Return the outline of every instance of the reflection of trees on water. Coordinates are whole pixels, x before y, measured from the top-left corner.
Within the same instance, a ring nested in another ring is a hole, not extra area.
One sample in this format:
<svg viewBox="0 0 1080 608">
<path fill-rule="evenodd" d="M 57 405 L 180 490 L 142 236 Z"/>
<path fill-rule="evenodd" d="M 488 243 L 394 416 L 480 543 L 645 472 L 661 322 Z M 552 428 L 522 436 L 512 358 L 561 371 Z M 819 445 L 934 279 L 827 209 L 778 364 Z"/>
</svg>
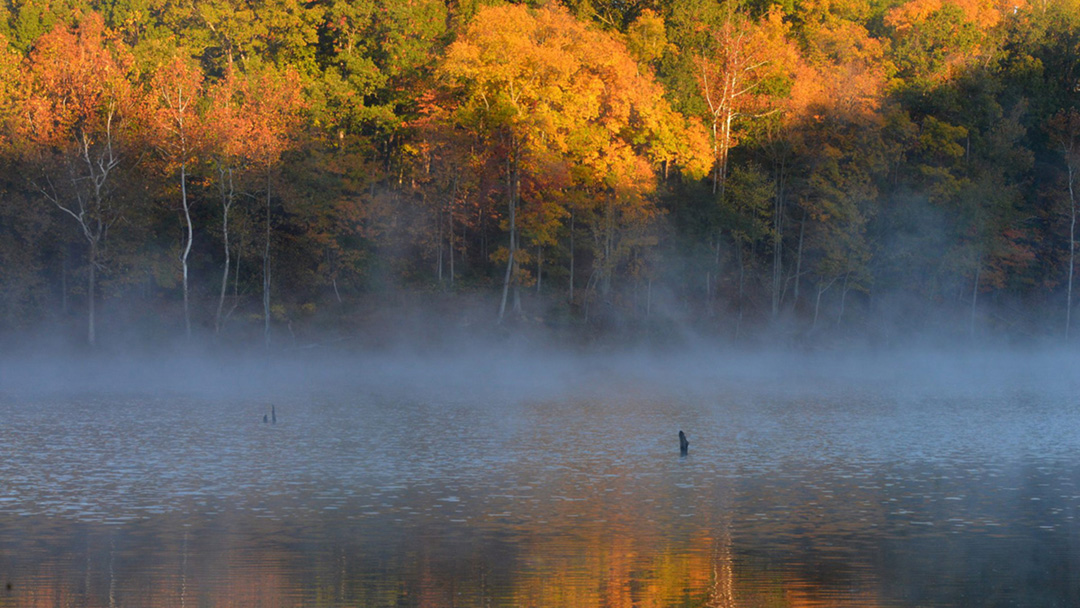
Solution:
<svg viewBox="0 0 1080 608">
<path fill-rule="evenodd" d="M 9 554 L 0 566 L 16 583 L 12 606 L 214 605 L 223 606 L 313 605 L 418 606 L 686 606 L 733 607 L 818 605 L 829 590 L 764 561 L 741 553 L 727 521 L 721 521 L 705 530 L 691 526 L 678 530 L 661 524 L 594 526 L 550 534 L 536 529 L 507 538 L 479 528 L 470 542 L 464 529 L 457 538 L 431 537 L 422 531 L 390 530 L 386 537 L 359 535 L 343 527 L 310 531 L 315 537 L 307 543 L 285 537 L 282 523 L 252 526 L 238 534 L 203 526 L 178 535 L 126 536 L 123 528 L 115 528 L 113 540 L 95 530 L 80 544 L 35 564 L 33 551 L 22 556 L 27 562 Z M 874 606 L 874 598 L 856 595 L 841 605 Z M 46 544 L 63 544 L 46 530 L 40 535 Z"/>
<path fill-rule="evenodd" d="M 76 523 L 56 517 L 0 515 L 0 606 L 379 606 L 699 606 L 717 608 L 872 606 L 896 602 L 955 606 L 961 598 L 977 597 L 988 604 L 1005 596 L 1022 605 L 1047 605 L 1060 598 L 1080 597 L 1074 585 L 1042 565 L 1075 563 L 1077 534 L 1020 533 L 1056 524 L 1060 495 L 1080 484 L 1080 478 L 1061 467 L 1031 466 L 1009 473 L 1011 494 L 965 491 L 973 487 L 949 470 L 954 487 L 937 491 L 945 472 L 914 466 L 888 476 L 821 479 L 808 476 L 802 486 L 782 479 L 796 473 L 777 466 L 772 483 L 745 478 L 686 488 L 636 480 L 631 473 L 609 478 L 596 496 L 574 500 L 537 496 L 529 514 L 482 513 L 458 523 L 399 511 L 366 518 L 354 512 L 301 514 L 291 519 L 262 518 L 249 511 L 227 511 L 194 519 L 167 514 L 116 525 Z M 939 529 L 962 513 L 982 515 L 968 526 L 981 526 L 974 533 L 951 535 Z M 1015 557 L 1047 555 L 1027 566 Z M 1011 528 L 992 528 L 999 522 L 1015 522 Z M 994 571 L 992 584 L 978 577 Z M 936 527 L 911 525 L 926 520 Z M 415 508 L 419 498 L 403 502 Z"/>
<path fill-rule="evenodd" d="M 557 534 L 534 529 L 509 539 L 479 528 L 471 542 L 465 529 L 458 538 L 434 538 L 418 531 L 392 530 L 395 539 L 352 536 L 356 530 L 309 528 L 314 538 L 306 543 L 288 537 L 281 522 L 244 525 L 242 533 L 195 525 L 185 531 L 132 532 L 122 527 L 79 526 L 79 542 L 63 535 L 63 522 L 46 522 L 30 532 L 37 540 L 29 550 L 0 553 L 0 573 L 13 582 L 13 589 L 0 602 L 0 606 L 117 605 L 312 606 L 583 606 L 616 607 L 706 606 L 720 608 L 764 606 L 803 606 L 821 602 L 812 582 L 779 576 L 758 562 L 741 560 L 729 523 L 722 520 L 708 530 L 688 526 L 677 530 L 662 522 L 611 521 L 611 526 L 586 526 Z M 874 605 L 873 598 L 862 597 L 848 605 Z M 158 522 L 166 528 L 179 522 Z M 48 556 L 38 553 L 46 545 Z"/>
<path fill-rule="evenodd" d="M 710 591 L 710 601 L 708 605 L 713 608 L 731 608 L 736 606 L 734 594 L 734 573 L 730 527 L 726 525 L 721 528 L 716 544 L 715 555 L 713 561 L 713 579 Z"/>
</svg>

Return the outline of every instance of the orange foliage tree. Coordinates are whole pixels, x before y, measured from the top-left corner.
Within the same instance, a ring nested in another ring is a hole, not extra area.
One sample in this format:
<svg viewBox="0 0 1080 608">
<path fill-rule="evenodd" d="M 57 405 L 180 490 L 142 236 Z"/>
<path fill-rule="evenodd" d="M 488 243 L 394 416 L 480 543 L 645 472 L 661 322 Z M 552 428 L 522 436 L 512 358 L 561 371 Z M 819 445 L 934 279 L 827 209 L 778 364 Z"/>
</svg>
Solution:
<svg viewBox="0 0 1080 608">
<path fill-rule="evenodd" d="M 32 162 L 42 171 L 33 178 L 36 189 L 55 206 L 74 220 L 87 244 L 88 286 L 88 343 L 96 344 L 96 309 L 97 273 L 102 267 L 101 252 L 110 227 L 120 219 L 124 212 L 111 193 L 116 172 L 124 161 L 123 144 L 136 125 L 140 94 L 132 84 L 135 80 L 133 61 L 129 50 L 110 36 L 100 15 L 90 12 L 75 28 L 59 25 L 39 39 L 28 59 L 24 70 L 27 90 L 20 133 L 27 143 Z"/>
<path fill-rule="evenodd" d="M 456 260 L 463 255 L 464 240 L 461 233 L 468 228 L 478 228 L 466 212 L 470 202 L 480 205 L 484 197 L 478 195 L 480 179 L 472 175 L 483 170 L 476 149 L 478 144 L 475 133 L 459 129 L 444 128 L 451 120 L 452 100 L 446 99 L 443 91 L 430 90 L 420 96 L 418 107 L 419 117 L 408 124 L 415 129 L 418 136 L 411 149 L 419 169 L 412 179 L 435 217 L 435 234 L 429 234 L 427 242 L 434 251 L 436 277 L 441 285 L 446 282 L 453 288 L 457 274 Z"/>
<path fill-rule="evenodd" d="M 955 73 L 956 69 L 987 58 L 993 53 L 992 32 L 1010 16 L 1026 5 L 1025 0 L 911 0 L 888 11 L 883 22 L 893 30 L 894 52 L 902 71 L 907 77 L 924 78 L 932 82 L 941 82 Z"/>
<path fill-rule="evenodd" d="M 634 61 L 622 40 L 590 28 L 559 7 L 549 6 L 534 10 L 517 4 L 482 8 L 448 52 L 439 72 L 447 83 L 458 91 L 460 102 L 455 118 L 457 124 L 491 133 L 489 140 L 502 149 L 507 198 L 509 244 L 499 317 L 504 318 L 509 287 L 517 287 L 519 212 L 524 187 L 530 182 L 556 182 L 565 174 L 568 187 L 590 192 L 584 211 L 591 219 L 595 256 L 594 277 L 609 287 L 612 272 L 627 248 L 643 243 L 621 240 L 630 223 L 645 223 L 657 213 L 648 196 L 655 184 L 655 168 L 670 161 L 693 175 L 703 175 L 708 163 L 706 136 L 700 124 L 688 121 L 672 109 L 652 76 Z M 567 215 L 560 196 L 534 197 L 524 203 L 549 209 L 529 211 L 535 245 L 550 242 L 550 222 Z"/>
<path fill-rule="evenodd" d="M 185 232 L 181 256 L 185 330 L 187 338 L 191 338 L 190 292 L 189 287 L 189 257 L 193 241 L 194 231 L 188 189 L 189 168 L 197 158 L 203 143 L 205 129 L 197 110 L 204 92 L 202 71 L 178 53 L 155 71 L 151 84 L 153 96 L 153 111 L 151 115 L 152 139 L 162 158 L 167 172 L 177 172 L 181 196 L 181 208 L 185 223 Z"/>
<path fill-rule="evenodd" d="M 248 135 L 251 127 L 242 106 L 244 81 L 240 79 L 235 71 L 230 69 L 208 92 L 209 102 L 206 119 L 208 149 L 212 157 L 222 215 L 222 230 L 223 260 L 221 285 L 215 319 L 215 333 L 220 333 L 226 317 L 224 307 L 229 277 L 232 247 L 230 243 L 230 214 L 237 199 L 236 172 L 246 164 Z"/>
<path fill-rule="evenodd" d="M 713 155 L 713 192 L 721 195 L 727 172 L 729 150 L 739 142 L 737 129 L 739 120 L 767 115 L 779 110 L 775 88 L 786 84 L 799 59 L 798 51 L 788 37 L 788 28 L 779 9 L 775 9 L 756 21 L 741 13 L 733 13 L 714 31 L 711 49 L 703 52 L 696 58 L 699 89 L 707 104 L 710 118 Z"/>
<path fill-rule="evenodd" d="M 266 67 L 259 71 L 243 74 L 231 69 L 210 93 L 210 107 L 208 111 L 209 136 L 216 164 L 223 214 L 223 236 L 226 255 L 217 315 L 217 328 L 220 332 L 228 272 L 229 247 L 228 214 L 236 199 L 235 174 L 239 172 L 263 176 L 265 198 L 263 261 L 263 286 L 264 342 L 269 347 L 271 312 L 271 266 L 273 175 L 282 155 L 293 143 L 300 124 L 303 101 L 299 76 L 293 71 L 281 71 Z"/>
<path fill-rule="evenodd" d="M 816 278 L 813 325 L 817 324 L 823 294 L 834 285 L 841 285 L 839 320 L 843 318 L 845 297 L 850 289 L 868 289 L 870 250 L 864 234 L 874 198 L 878 195 L 874 182 L 884 167 L 881 104 L 888 83 L 895 70 L 885 56 L 886 46 L 871 36 L 864 26 L 841 16 L 868 10 L 864 2 L 823 1 L 808 6 L 801 23 L 802 53 L 793 68 L 794 81 L 788 96 L 782 103 L 785 139 L 799 159 L 798 175 L 788 190 L 800 213 L 794 270 L 785 278 L 781 268 L 780 238 L 774 242 L 773 312 L 777 314 L 788 283 L 793 283 L 793 304 L 798 305 L 801 281 L 804 274 Z M 781 200 L 774 208 L 774 231 L 781 236 L 786 221 Z"/>
<path fill-rule="evenodd" d="M 267 69 L 248 77 L 246 101 L 246 112 L 251 122 L 247 140 L 249 157 L 255 165 L 265 171 L 265 234 L 263 263 L 264 342 L 268 348 L 270 344 L 271 296 L 271 214 L 273 170 L 279 161 L 283 152 L 291 145 L 296 130 L 299 126 L 302 99 L 299 75 L 293 71 L 280 72 Z"/>
<path fill-rule="evenodd" d="M 40 246 L 42 233 L 48 225 L 48 208 L 11 203 L 12 193 L 8 192 L 5 204 L 0 206 L 0 286 L 0 304 L 7 312 L 0 319 L 14 322 L 15 310 L 25 314 L 41 307 L 34 306 L 34 293 L 42 283 L 40 276 L 40 266 L 36 261 L 36 246 Z M 25 91 L 20 82 L 20 56 L 12 50 L 7 39 L 0 35 L 0 155 L 9 159 L 16 155 L 22 138 L 16 136 L 19 114 L 25 102 Z"/>
</svg>

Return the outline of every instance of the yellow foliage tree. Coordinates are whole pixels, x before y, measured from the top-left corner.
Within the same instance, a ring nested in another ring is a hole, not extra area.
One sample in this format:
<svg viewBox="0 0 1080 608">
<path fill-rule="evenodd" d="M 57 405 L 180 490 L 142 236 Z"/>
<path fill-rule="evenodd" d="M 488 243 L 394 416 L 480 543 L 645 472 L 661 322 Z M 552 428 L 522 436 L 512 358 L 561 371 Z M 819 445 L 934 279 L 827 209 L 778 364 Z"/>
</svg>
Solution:
<svg viewBox="0 0 1080 608">
<path fill-rule="evenodd" d="M 651 73 L 636 62 L 621 39 L 589 27 L 555 5 L 532 9 L 519 5 L 505 5 L 482 8 L 448 51 L 440 70 L 443 79 L 459 92 L 458 124 L 487 133 L 490 141 L 501 148 L 504 155 L 510 241 L 500 314 L 502 320 L 517 261 L 519 212 L 523 182 L 539 178 L 544 171 L 563 172 L 551 159 L 560 158 L 570 177 L 570 187 L 592 193 L 589 199 L 598 244 L 596 270 L 607 281 L 616 264 L 617 236 L 626 221 L 646 220 L 657 213 L 648 195 L 655 188 L 656 169 L 673 163 L 695 178 L 704 175 L 710 159 L 704 127 L 674 112 Z M 559 197 L 537 198 L 534 203 L 560 205 Z M 565 214 L 555 212 L 527 214 L 533 217 L 558 218 Z"/>
<path fill-rule="evenodd" d="M 727 172 L 729 150 L 739 142 L 738 128 L 740 120 L 767 115 L 778 110 L 780 97 L 769 92 L 769 85 L 792 80 L 791 76 L 800 59 L 798 51 L 788 35 L 789 26 L 785 23 L 780 9 L 774 9 L 757 21 L 741 13 L 733 13 L 712 33 L 713 43 L 710 51 L 701 53 L 696 59 L 698 71 L 698 84 L 709 111 L 713 152 L 713 191 L 721 195 Z"/>
</svg>

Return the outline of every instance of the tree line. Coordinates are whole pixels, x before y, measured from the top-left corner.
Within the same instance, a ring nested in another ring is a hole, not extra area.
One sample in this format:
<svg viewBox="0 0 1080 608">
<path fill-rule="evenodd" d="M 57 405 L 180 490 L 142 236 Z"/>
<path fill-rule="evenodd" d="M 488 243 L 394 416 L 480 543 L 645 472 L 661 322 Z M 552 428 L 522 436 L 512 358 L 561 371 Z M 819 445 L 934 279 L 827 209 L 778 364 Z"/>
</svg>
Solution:
<svg viewBox="0 0 1080 608">
<path fill-rule="evenodd" d="M 0 325 L 5 334 L 33 328 L 78 326 L 87 344 L 98 343 L 102 319 L 176 333 L 272 343 L 303 325 L 347 325 L 388 295 L 442 303 L 452 310 L 475 295 L 489 324 L 537 323 L 598 332 L 679 322 L 722 337 L 741 339 L 769 329 L 795 341 L 837 335 L 895 336 L 914 327 L 958 336 L 996 333 L 1071 338 L 1073 318 L 1080 151 L 1080 7 L 1076 0 L 574 0 L 518 3 L 476 0 L 199 0 L 181 5 L 160 0 L 25 0 L 8 4 L 0 15 Z"/>
</svg>

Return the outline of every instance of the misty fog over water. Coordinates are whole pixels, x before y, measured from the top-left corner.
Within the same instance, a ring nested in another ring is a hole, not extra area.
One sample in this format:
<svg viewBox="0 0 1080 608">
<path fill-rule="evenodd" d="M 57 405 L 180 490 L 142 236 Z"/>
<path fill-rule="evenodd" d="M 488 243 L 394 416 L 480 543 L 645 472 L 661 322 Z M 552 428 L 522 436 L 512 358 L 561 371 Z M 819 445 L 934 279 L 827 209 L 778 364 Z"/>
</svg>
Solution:
<svg viewBox="0 0 1080 608">
<path fill-rule="evenodd" d="M 560 354 L 506 345 L 460 352 L 294 353 L 268 358 L 128 358 L 32 357 L 4 361 L 0 398 L 0 581 L 0 595 L 15 605 L 238 605 L 751 606 L 1070 605 L 1080 598 L 1072 566 L 1080 556 L 1079 415 L 1075 359 L 1065 353 L 883 352 L 808 354 L 719 351 Z M 689 456 L 679 457 L 677 431 L 690 436 Z"/>
<path fill-rule="evenodd" d="M 947 606 L 1070 605 L 1080 598 L 1074 566 L 1080 558 L 1080 478 L 1075 463 L 1080 452 L 1077 361 L 1069 352 L 835 352 L 642 351 L 565 353 L 514 343 L 488 348 L 368 353 L 308 351 L 249 357 L 29 355 L 3 361 L 0 382 L 0 582 L 0 596 L 13 605 L 614 606 Z M 689 456 L 678 457 L 677 431 L 690 436 Z"/>
<path fill-rule="evenodd" d="M 1080 0 L 600 1 L 118 2 L 8 2 L 0 7 L 0 608 L 11 606 L 862 606 L 1080 606 L 1080 361 L 1075 314 L 1080 296 Z"/>
<path fill-rule="evenodd" d="M 814 391 L 823 385 L 858 389 L 886 387 L 902 393 L 966 393 L 1028 388 L 1071 390 L 1080 387 L 1080 373 L 1075 372 L 1080 356 L 1068 349 L 1038 348 L 999 349 L 995 347 L 878 349 L 864 348 L 820 352 L 773 349 L 747 349 L 684 345 L 669 348 L 597 347 L 572 351 L 541 344 L 525 343 L 480 343 L 435 347 L 403 346 L 361 353 L 329 348 L 298 349 L 287 351 L 233 353 L 190 348 L 185 354 L 171 354 L 161 349 L 117 353 L 95 353 L 26 349 L 0 359 L 0 393 L 6 396 L 90 392 L 265 398 L 283 393 L 305 395 L 318 390 L 392 390 L 417 392 L 434 391 L 443 398 L 456 394 L 480 400 L 492 393 L 508 393 L 525 400 L 583 391 L 679 391 L 686 394 L 713 394 L 719 390 L 752 391 Z"/>
</svg>

